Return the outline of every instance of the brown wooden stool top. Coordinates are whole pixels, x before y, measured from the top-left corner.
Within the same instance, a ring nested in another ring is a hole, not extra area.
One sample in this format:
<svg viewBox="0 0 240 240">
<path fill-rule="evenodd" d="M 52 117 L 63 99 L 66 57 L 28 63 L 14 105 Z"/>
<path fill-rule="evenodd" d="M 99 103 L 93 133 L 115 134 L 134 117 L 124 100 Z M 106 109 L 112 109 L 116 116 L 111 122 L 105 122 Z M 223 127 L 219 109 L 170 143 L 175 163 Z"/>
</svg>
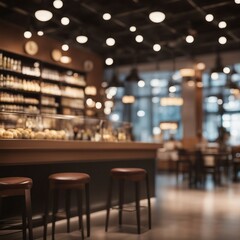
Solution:
<svg viewBox="0 0 240 240">
<path fill-rule="evenodd" d="M 85 173 L 69 172 L 66 172 L 62 173 L 56 173 L 49 176 L 49 180 L 52 182 L 61 184 L 62 183 L 67 183 L 69 184 L 74 183 L 74 184 L 78 183 L 82 184 L 87 183 L 89 183 L 90 179 L 90 177 L 89 175 Z"/>
<path fill-rule="evenodd" d="M 115 168 L 111 169 L 111 174 L 113 177 L 124 178 L 122 179 L 132 180 L 136 181 L 141 180 L 145 178 L 146 174 L 147 173 L 145 169 L 139 168 Z"/>
<path fill-rule="evenodd" d="M 0 178 L 0 190 L 11 189 L 29 189 L 31 188 L 33 183 L 32 184 L 32 179 L 25 177 L 7 177 L 3 178 Z"/>
</svg>

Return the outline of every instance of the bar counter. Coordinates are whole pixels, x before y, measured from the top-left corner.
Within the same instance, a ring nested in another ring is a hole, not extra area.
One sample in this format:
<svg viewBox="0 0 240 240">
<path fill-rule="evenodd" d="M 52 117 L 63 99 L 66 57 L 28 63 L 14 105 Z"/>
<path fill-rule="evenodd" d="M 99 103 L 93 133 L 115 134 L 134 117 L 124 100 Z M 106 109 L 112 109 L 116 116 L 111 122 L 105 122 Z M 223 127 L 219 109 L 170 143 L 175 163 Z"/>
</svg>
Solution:
<svg viewBox="0 0 240 240">
<path fill-rule="evenodd" d="M 105 209 L 109 179 L 110 169 L 116 167 L 137 167 L 146 169 L 149 174 L 151 197 L 155 196 L 155 191 L 156 151 L 162 145 L 153 143 L 127 142 L 94 142 L 72 141 L 35 140 L 0 140 L 0 177 L 19 176 L 23 176 L 33 178 L 32 200 L 34 219 L 41 219 L 44 212 L 45 198 L 47 191 L 48 175 L 58 172 L 85 172 L 91 176 L 90 189 L 91 203 L 91 212 Z M 18 209 L 11 199 L 4 201 L 4 216 L 15 215 Z M 128 183 L 126 191 L 126 201 L 130 202 L 134 200 L 129 198 L 133 194 L 127 194 L 134 190 Z M 142 183 L 141 198 L 145 197 L 145 187 Z M 112 200 L 117 199 L 117 193 L 115 193 Z M 72 202 L 73 210 L 76 203 Z M 60 208 L 65 205 L 61 202 Z"/>
</svg>

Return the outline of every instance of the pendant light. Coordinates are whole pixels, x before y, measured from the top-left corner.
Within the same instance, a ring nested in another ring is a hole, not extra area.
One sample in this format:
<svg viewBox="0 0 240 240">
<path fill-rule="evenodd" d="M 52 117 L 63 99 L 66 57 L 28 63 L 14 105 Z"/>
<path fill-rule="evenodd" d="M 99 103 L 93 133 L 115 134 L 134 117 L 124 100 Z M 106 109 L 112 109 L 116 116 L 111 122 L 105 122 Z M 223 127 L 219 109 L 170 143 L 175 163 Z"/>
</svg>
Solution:
<svg viewBox="0 0 240 240">
<path fill-rule="evenodd" d="M 218 76 L 217 78 L 218 74 L 223 73 L 223 66 L 221 60 L 219 51 L 217 51 L 216 54 L 215 66 L 211 69 L 211 73 L 210 74 L 212 79 L 214 79 L 214 80 L 218 78 Z"/>
<path fill-rule="evenodd" d="M 50 20 L 53 16 L 52 12 L 50 11 L 45 7 L 44 0 L 42 0 L 41 7 L 40 9 L 35 12 L 35 15 L 36 19 L 37 19 L 42 22 L 46 22 Z"/>
<path fill-rule="evenodd" d="M 129 82 L 137 82 L 142 79 L 139 77 L 138 70 L 136 67 L 133 67 L 130 72 L 130 74 L 126 77 L 126 81 Z"/>
</svg>

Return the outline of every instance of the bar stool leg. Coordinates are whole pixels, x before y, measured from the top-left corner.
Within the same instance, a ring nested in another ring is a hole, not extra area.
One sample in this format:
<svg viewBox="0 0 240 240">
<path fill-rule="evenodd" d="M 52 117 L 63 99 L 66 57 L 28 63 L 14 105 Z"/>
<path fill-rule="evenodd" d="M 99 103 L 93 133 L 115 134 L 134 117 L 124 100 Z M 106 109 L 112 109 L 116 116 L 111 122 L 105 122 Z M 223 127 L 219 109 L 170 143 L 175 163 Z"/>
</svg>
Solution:
<svg viewBox="0 0 240 240">
<path fill-rule="evenodd" d="M 149 229 L 151 229 L 151 203 L 150 198 L 149 183 L 149 178 L 147 173 L 146 175 L 146 189 L 147 193 L 148 205 L 148 219 Z"/>
<path fill-rule="evenodd" d="M 48 186 L 47 196 L 46 200 L 47 199 L 45 207 L 45 211 L 44 222 L 44 229 L 43 240 L 47 240 L 47 231 L 48 219 L 49 205 L 51 198 L 51 191 L 49 187 Z"/>
<path fill-rule="evenodd" d="M 53 195 L 53 199 L 52 214 L 52 240 L 56 239 L 55 238 L 55 229 L 56 215 L 58 208 L 58 191 L 59 190 L 55 189 Z"/>
<path fill-rule="evenodd" d="M 105 228 L 105 232 L 109 231 L 108 230 L 109 218 L 111 203 L 112 193 L 112 189 L 113 179 L 114 178 L 110 177 L 109 184 L 108 196 L 107 203 L 107 208 L 106 206 L 107 211 L 106 218 Z"/>
<path fill-rule="evenodd" d="M 122 212 L 123 208 L 124 196 L 124 181 L 125 180 L 121 179 L 119 181 L 119 224 L 121 227 L 122 223 Z"/>
<path fill-rule="evenodd" d="M 135 196 L 136 206 L 136 210 L 137 222 L 138 234 L 140 234 L 140 211 L 139 196 L 139 182 L 135 182 Z"/>
<path fill-rule="evenodd" d="M 79 229 L 81 229 L 81 234 L 83 240 L 84 238 L 84 232 L 83 219 L 83 215 L 82 206 L 83 202 L 82 195 L 82 190 L 79 190 L 77 194 L 78 200 L 78 208 L 79 224 Z"/>
<path fill-rule="evenodd" d="M 28 224 L 29 240 L 33 240 L 32 224 L 32 213 L 31 200 L 31 196 L 30 189 L 26 189 L 25 192 L 25 198 L 26 212 L 28 223 Z"/>
<path fill-rule="evenodd" d="M 87 237 L 90 237 L 90 199 L 89 195 L 90 197 L 89 192 L 89 184 L 87 183 L 85 187 L 85 191 L 86 203 L 86 212 L 87 228 Z"/>
<path fill-rule="evenodd" d="M 70 208 L 71 196 L 71 192 L 70 190 L 66 190 L 65 195 L 65 200 L 66 198 L 65 203 L 65 207 L 67 222 L 67 231 L 69 234 L 70 230 Z"/>
<path fill-rule="evenodd" d="M 27 235 L 26 232 L 27 225 L 26 222 L 26 212 L 25 199 L 25 195 L 23 199 L 23 203 L 22 206 L 23 204 L 22 215 L 22 227 L 23 239 L 26 240 Z"/>
<path fill-rule="evenodd" d="M 178 185 L 179 171 L 179 165 L 180 165 L 179 161 L 176 161 L 176 181 Z"/>
</svg>

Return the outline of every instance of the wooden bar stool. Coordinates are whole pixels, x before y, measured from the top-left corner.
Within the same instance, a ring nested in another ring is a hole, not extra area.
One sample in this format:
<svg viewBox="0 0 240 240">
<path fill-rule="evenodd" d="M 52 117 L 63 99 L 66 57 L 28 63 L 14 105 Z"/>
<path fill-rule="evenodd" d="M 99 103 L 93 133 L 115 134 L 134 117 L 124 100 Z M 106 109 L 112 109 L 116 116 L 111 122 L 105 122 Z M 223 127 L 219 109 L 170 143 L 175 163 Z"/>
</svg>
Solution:
<svg viewBox="0 0 240 240">
<path fill-rule="evenodd" d="M 125 181 L 130 181 L 134 183 L 135 185 L 135 196 L 136 210 L 137 224 L 138 234 L 142 233 L 141 232 L 140 223 L 140 193 L 140 182 L 144 180 L 145 180 L 146 184 L 146 188 L 148 204 L 148 226 L 150 230 L 151 228 L 151 205 L 150 201 L 149 184 L 148 175 L 146 170 L 145 169 L 137 168 L 112 168 L 110 174 L 110 180 L 108 196 L 107 205 L 107 212 L 106 219 L 105 230 L 107 233 L 109 221 L 110 208 L 112 203 L 112 191 L 113 181 L 114 179 L 119 180 L 119 225 L 122 225 L 122 215 L 124 200 L 124 185 Z"/>
<path fill-rule="evenodd" d="M 71 201 L 70 196 L 71 190 L 77 191 L 78 209 L 79 223 L 79 227 L 81 230 L 81 235 L 83 240 L 84 238 L 83 215 L 82 206 L 83 208 L 83 190 L 85 190 L 86 204 L 86 208 L 87 230 L 87 236 L 90 237 L 90 216 L 89 193 L 89 188 L 90 176 L 87 174 L 83 173 L 71 172 L 68 173 L 59 173 L 53 174 L 49 176 L 48 197 L 46 205 L 45 215 L 44 232 L 44 240 L 48 239 L 47 238 L 47 231 L 49 204 L 52 199 L 52 239 L 54 240 L 55 234 L 55 225 L 56 217 L 58 209 L 58 196 L 59 190 L 64 190 L 66 195 L 65 203 L 65 207 L 67 222 L 67 232 L 70 233 L 70 203 Z"/>
<path fill-rule="evenodd" d="M 26 240 L 27 234 L 27 227 L 28 229 L 28 238 L 29 240 L 33 240 L 32 225 L 32 212 L 31 201 L 31 197 L 32 179 L 25 177 L 7 177 L 5 178 L 0 178 L 0 198 L 14 196 L 24 196 L 25 200 L 24 211 L 23 209 L 22 220 L 23 224 L 22 222 L 23 239 Z"/>
</svg>

